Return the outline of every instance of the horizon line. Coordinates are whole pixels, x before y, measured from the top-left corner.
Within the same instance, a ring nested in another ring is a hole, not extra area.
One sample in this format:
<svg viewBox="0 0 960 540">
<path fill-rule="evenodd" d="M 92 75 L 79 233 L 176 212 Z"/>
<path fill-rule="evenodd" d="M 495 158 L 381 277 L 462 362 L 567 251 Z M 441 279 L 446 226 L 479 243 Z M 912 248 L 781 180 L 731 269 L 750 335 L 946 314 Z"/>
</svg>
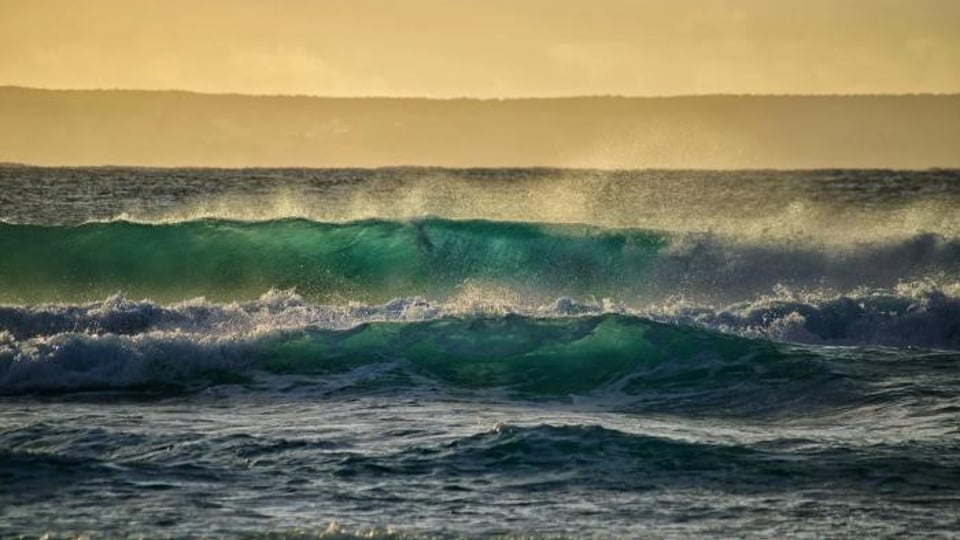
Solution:
<svg viewBox="0 0 960 540">
<path fill-rule="evenodd" d="M 360 99 L 378 99 L 452 101 L 462 100 L 485 101 L 540 100 L 585 99 L 655 99 L 735 97 L 739 98 L 762 97 L 820 98 L 827 97 L 960 97 L 960 90 L 949 92 L 856 93 L 724 93 L 658 94 L 637 95 L 625 94 L 575 94 L 550 96 L 540 95 L 494 96 L 427 96 L 405 95 L 333 95 L 290 93 L 245 93 L 228 91 L 216 92 L 177 88 L 125 88 L 121 87 L 73 88 L 61 88 L 30 86 L 15 84 L 0 84 L 0 90 L 22 90 L 46 92 L 74 92 L 175 93 L 208 96 L 266 98 Z"/>
<path fill-rule="evenodd" d="M 934 165 L 914 168 L 894 167 L 745 167 L 715 168 L 703 167 L 570 167 L 543 165 L 475 165 L 463 166 L 399 164 L 395 165 L 360 166 L 328 166 L 268 165 L 236 166 L 204 165 L 163 165 L 107 164 L 86 165 L 82 164 L 45 164 L 11 161 L 0 161 L 0 168 L 78 169 L 136 169 L 159 170 L 228 170 L 232 171 L 287 170 L 347 171 L 356 170 L 370 171 L 405 170 L 438 170 L 449 171 L 482 170 L 503 171 L 512 170 L 577 172 L 575 171 L 618 172 L 631 172 L 640 171 L 655 172 L 672 171 L 681 172 L 688 171 L 711 172 L 791 172 L 850 171 L 960 171 L 960 167 L 942 166 Z"/>
</svg>

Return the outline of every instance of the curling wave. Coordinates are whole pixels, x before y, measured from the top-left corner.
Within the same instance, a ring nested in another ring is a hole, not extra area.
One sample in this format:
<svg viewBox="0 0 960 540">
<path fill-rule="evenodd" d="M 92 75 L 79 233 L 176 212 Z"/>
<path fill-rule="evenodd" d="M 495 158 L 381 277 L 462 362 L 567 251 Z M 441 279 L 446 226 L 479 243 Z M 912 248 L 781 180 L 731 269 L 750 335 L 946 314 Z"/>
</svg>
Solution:
<svg viewBox="0 0 960 540">
<path fill-rule="evenodd" d="M 387 384 L 407 385 L 424 377 L 457 388 L 494 388 L 522 394 L 543 395 L 585 394 L 615 387 L 618 392 L 691 383 L 700 390 L 742 387 L 744 381 L 786 381 L 803 385 L 812 375 L 831 377 L 816 360 L 820 353 L 783 342 L 855 345 L 906 345 L 960 349 L 960 300 L 939 291 L 915 292 L 913 297 L 878 293 L 808 302 L 771 299 L 714 310 L 706 307 L 656 306 L 643 313 L 615 305 L 578 303 L 566 297 L 543 306 L 492 304 L 468 298 L 455 303 L 432 303 L 420 298 L 399 299 L 382 305 L 325 305 L 312 303 L 291 292 L 274 291 L 252 302 L 216 304 L 201 300 L 165 305 L 115 296 L 101 302 L 71 305 L 9 306 L 0 309 L 0 394 L 129 388 L 186 389 L 222 384 L 258 385 L 259 374 L 316 376 L 327 389 L 355 385 L 351 372 L 394 373 Z"/>
<path fill-rule="evenodd" d="M 385 302 L 393 298 L 419 296 L 437 300 L 457 295 L 466 282 L 501 286 L 540 303 L 564 295 L 582 300 L 608 297 L 632 305 L 641 305 L 680 294 L 697 300 L 748 301 L 778 285 L 843 292 L 861 288 L 892 288 L 900 282 L 922 279 L 948 280 L 960 275 L 960 241 L 926 233 L 900 240 L 827 247 L 810 244 L 751 243 L 709 234 L 675 234 L 632 229 L 607 229 L 585 226 L 432 219 L 408 221 L 366 221 L 338 224 L 291 219 L 261 222 L 207 220 L 164 224 L 142 224 L 126 222 L 89 223 L 78 226 L 47 226 L 0 224 L 0 301 L 19 303 L 91 301 L 121 290 L 130 296 L 170 302 L 201 296 L 220 301 L 253 300 L 268 289 L 293 289 L 310 300 L 330 302 Z"/>
</svg>

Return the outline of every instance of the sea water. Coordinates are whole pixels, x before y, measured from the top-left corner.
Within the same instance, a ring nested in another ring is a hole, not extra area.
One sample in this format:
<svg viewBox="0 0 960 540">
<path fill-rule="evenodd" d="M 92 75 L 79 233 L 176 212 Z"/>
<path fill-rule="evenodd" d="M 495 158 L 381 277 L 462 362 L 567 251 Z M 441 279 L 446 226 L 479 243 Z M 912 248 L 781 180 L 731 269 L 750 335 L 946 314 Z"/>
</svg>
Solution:
<svg viewBox="0 0 960 540">
<path fill-rule="evenodd" d="M 0 536 L 401 538 L 828 537 L 949 537 L 960 525 L 960 171 L 608 171 L 535 169 L 219 170 L 212 169 L 38 168 L 5 166 L 0 178 Z"/>
</svg>

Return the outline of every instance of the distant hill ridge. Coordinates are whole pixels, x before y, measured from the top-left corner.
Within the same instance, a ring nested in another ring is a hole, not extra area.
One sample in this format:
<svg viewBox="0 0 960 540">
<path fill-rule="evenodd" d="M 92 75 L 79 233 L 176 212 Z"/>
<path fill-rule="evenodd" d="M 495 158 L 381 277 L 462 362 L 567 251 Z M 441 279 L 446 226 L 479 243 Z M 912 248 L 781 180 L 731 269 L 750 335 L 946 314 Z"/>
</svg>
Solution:
<svg viewBox="0 0 960 540">
<path fill-rule="evenodd" d="M 589 97 L 490 99 L 362 98 L 204 94 L 178 91 L 108 90 L 45 90 L 0 86 L 0 162 L 63 165 L 372 167 L 378 166 L 668 168 L 905 168 L 960 167 L 960 95 L 772 96 Z"/>
</svg>

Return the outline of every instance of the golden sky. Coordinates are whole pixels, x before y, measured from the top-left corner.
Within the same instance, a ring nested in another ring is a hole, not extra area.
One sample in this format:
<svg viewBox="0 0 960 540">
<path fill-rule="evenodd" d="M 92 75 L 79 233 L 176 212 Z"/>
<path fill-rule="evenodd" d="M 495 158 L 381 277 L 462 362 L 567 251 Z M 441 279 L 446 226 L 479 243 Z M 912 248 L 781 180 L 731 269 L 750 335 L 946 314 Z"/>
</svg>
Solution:
<svg viewBox="0 0 960 540">
<path fill-rule="evenodd" d="M 960 91 L 960 0 L 0 0 L 0 84 L 55 88 L 185 89 L 206 92 L 351 96 L 508 97 L 600 94 L 655 95 L 722 93 L 943 93 Z"/>
</svg>

